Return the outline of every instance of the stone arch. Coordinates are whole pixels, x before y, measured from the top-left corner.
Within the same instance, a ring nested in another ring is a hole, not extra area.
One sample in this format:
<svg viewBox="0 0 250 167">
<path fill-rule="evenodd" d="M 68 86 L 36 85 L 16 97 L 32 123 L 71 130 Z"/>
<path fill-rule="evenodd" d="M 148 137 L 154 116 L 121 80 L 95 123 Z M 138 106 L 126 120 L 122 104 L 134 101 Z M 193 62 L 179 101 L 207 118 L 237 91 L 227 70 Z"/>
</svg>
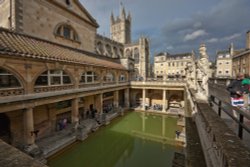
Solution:
<svg viewBox="0 0 250 167">
<path fill-rule="evenodd" d="M 124 57 L 124 52 L 122 48 L 118 49 L 120 50 L 120 57 L 119 55 L 120 59 L 122 57 Z"/>
<path fill-rule="evenodd" d="M 44 68 L 44 69 L 37 73 L 34 78 L 32 82 L 33 89 L 34 89 L 36 85 L 35 84 L 39 76 L 41 76 L 44 72 L 52 70 L 60 70 L 64 72 L 69 76 L 70 80 L 70 84 L 74 84 L 73 85 L 77 84 L 75 79 L 74 78 L 74 77 L 71 73 L 71 72 L 66 69 L 51 68 L 47 69 L 49 68 Z M 49 86 L 48 84 L 47 86 Z"/>
<path fill-rule="evenodd" d="M 96 49 L 97 53 L 103 55 L 104 51 L 104 49 L 103 45 L 101 41 L 98 41 L 96 45 Z"/>
<path fill-rule="evenodd" d="M 6 114 L 2 113 L 0 113 L 0 138 L 4 141 L 8 143 L 12 142 L 11 141 L 11 123 L 9 118 Z"/>
<path fill-rule="evenodd" d="M 59 23 L 55 26 L 54 33 L 56 36 L 65 37 L 63 38 L 68 39 L 76 41 L 80 41 L 79 36 L 75 28 L 71 25 L 67 23 L 63 22 L 62 22 L 60 23 Z M 69 36 L 64 33 L 64 32 L 67 27 L 67 31 L 69 32 Z"/>
<path fill-rule="evenodd" d="M 10 67 L 6 66 L 2 67 L 4 66 L 0 66 L 0 71 L 2 68 L 2 70 L 7 72 L 11 74 L 15 77 L 17 81 L 20 86 L 18 87 L 24 88 L 26 90 L 25 84 L 26 86 L 25 82 L 26 83 L 24 78 L 20 75 L 19 74 L 18 72 Z"/>
<path fill-rule="evenodd" d="M 108 44 L 106 44 L 105 47 L 106 53 L 108 57 L 112 57 L 112 53 L 111 46 Z"/>
<path fill-rule="evenodd" d="M 103 81 L 106 82 L 115 82 L 116 81 L 116 77 L 117 77 L 115 72 L 113 71 L 106 71 L 103 76 Z"/>
<path fill-rule="evenodd" d="M 131 58 L 132 57 L 132 53 L 130 49 L 126 49 L 125 56 L 127 58 Z"/>
<path fill-rule="evenodd" d="M 116 48 L 114 45 L 113 50 L 113 58 L 118 58 L 119 57 L 118 52 L 117 46 Z"/>
</svg>

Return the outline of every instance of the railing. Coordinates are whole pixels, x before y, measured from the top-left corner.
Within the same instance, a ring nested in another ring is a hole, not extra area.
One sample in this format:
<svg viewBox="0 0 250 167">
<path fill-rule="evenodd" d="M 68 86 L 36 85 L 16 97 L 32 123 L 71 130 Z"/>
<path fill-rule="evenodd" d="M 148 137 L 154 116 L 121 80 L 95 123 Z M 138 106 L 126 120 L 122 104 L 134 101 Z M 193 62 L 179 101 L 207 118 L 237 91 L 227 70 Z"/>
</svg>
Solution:
<svg viewBox="0 0 250 167">
<path fill-rule="evenodd" d="M 101 83 L 99 82 L 95 82 L 93 83 L 83 83 L 79 85 L 79 88 L 92 87 L 102 86 L 101 85 Z"/>
<path fill-rule="evenodd" d="M 172 80 L 161 81 L 157 80 L 155 81 L 132 81 L 129 83 L 133 86 L 142 85 L 150 85 L 155 86 L 153 85 L 162 86 L 185 86 L 186 84 L 187 83 L 183 80 L 174 81 Z"/>
<path fill-rule="evenodd" d="M 214 110 L 214 108 L 210 106 L 208 102 L 202 100 L 196 99 L 195 95 L 195 91 L 188 89 L 187 91 L 188 99 L 190 100 L 191 104 L 189 109 L 192 113 L 192 118 L 195 122 L 199 135 L 202 148 L 206 162 L 207 166 L 212 167 L 232 167 L 234 166 L 249 167 L 250 159 L 250 150 L 245 144 L 250 145 L 248 140 L 244 145 L 241 139 L 236 135 L 228 125 L 223 118 L 226 114 L 222 114 L 222 111 L 229 111 L 230 104 L 219 99 L 215 100 L 210 100 L 210 103 L 215 104 L 220 104 L 218 110 L 218 115 Z M 239 118 L 239 136 L 243 136 L 242 130 L 245 126 L 243 122 L 244 118 L 250 118 L 239 110 L 241 109 L 236 109 L 243 117 Z M 230 95 L 219 86 L 217 89 L 211 92 L 217 92 L 218 95 L 222 94 L 223 95 L 228 96 Z M 217 116 L 221 114 L 222 117 Z M 214 101 L 217 103 L 212 103 Z"/>
<path fill-rule="evenodd" d="M 215 85 L 211 83 L 209 89 L 213 89 L 215 90 L 210 90 L 210 97 L 209 102 L 210 100 L 210 106 L 216 105 L 217 107 L 217 113 L 221 118 L 223 112 L 233 120 L 233 121 L 237 123 L 238 127 L 238 131 L 237 133 L 239 138 L 243 139 L 243 128 L 246 132 L 250 133 L 250 129 L 246 124 L 244 121 L 244 118 L 250 120 L 250 112 L 248 108 L 248 110 L 244 110 L 237 107 L 232 106 L 230 103 L 229 93 L 224 89 L 226 88 L 224 85 L 224 87 L 220 85 Z M 237 115 L 239 116 L 234 116 Z"/>
<path fill-rule="evenodd" d="M 34 92 L 36 93 L 47 92 L 58 91 L 62 90 L 73 89 L 74 87 L 75 86 L 71 84 L 69 85 L 62 85 L 48 86 L 39 86 L 38 88 L 38 86 L 34 88 Z"/>
<path fill-rule="evenodd" d="M 10 96 L 23 95 L 24 93 L 24 89 L 22 88 L 8 88 L 4 89 L 0 89 L 0 97 Z"/>
</svg>

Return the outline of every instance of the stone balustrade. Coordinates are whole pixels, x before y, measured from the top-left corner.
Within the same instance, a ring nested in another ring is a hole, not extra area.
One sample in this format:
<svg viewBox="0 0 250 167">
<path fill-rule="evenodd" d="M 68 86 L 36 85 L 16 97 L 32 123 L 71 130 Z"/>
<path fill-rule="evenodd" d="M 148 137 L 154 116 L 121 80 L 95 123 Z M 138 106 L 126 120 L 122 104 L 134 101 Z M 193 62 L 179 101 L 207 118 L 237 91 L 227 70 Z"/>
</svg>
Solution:
<svg viewBox="0 0 250 167">
<path fill-rule="evenodd" d="M 35 87 L 34 90 L 35 93 L 47 92 L 58 91 L 70 89 L 73 89 L 74 87 L 75 86 L 71 84 L 69 85 L 62 85 L 48 86 L 43 86 Z"/>
<path fill-rule="evenodd" d="M 152 86 L 186 86 L 186 82 L 182 80 L 178 81 L 179 80 L 170 80 L 168 81 L 131 81 L 130 84 L 132 86 L 149 85 Z"/>
<path fill-rule="evenodd" d="M 24 89 L 22 88 L 8 88 L 4 89 L 0 89 L 0 97 L 10 96 L 23 95 L 24 93 Z"/>
<path fill-rule="evenodd" d="M 224 166 L 233 167 L 248 167 L 250 163 L 250 151 L 230 128 L 226 124 L 216 113 L 209 105 L 207 101 L 200 101 L 194 97 L 194 93 L 190 90 L 187 91 L 192 102 L 190 107 L 192 111 L 192 116 L 198 130 L 199 135 L 206 161 L 206 165 L 209 167 L 226 167 Z"/>
</svg>

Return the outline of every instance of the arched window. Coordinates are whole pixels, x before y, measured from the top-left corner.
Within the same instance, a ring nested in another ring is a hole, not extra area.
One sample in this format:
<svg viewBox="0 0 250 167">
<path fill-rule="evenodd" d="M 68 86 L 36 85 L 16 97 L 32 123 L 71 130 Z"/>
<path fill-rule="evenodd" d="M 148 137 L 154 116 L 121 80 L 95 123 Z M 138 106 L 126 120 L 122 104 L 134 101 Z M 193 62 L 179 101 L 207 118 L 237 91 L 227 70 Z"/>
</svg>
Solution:
<svg viewBox="0 0 250 167">
<path fill-rule="evenodd" d="M 131 56 L 132 55 L 130 50 L 128 48 L 126 51 L 126 58 L 130 58 Z"/>
<path fill-rule="evenodd" d="M 135 64 L 139 64 L 139 50 L 140 49 L 136 48 L 134 50 L 134 58 Z"/>
<path fill-rule="evenodd" d="M 115 58 L 120 57 L 118 55 L 118 51 L 116 47 L 113 47 L 114 57 Z"/>
<path fill-rule="evenodd" d="M 0 68 L 0 89 L 3 88 L 10 88 L 21 87 L 21 85 L 17 78 L 12 74 L 9 72 L 5 70 Z"/>
<path fill-rule="evenodd" d="M 71 26 L 66 24 L 61 24 L 63 25 L 57 26 L 55 33 L 56 35 L 64 38 L 67 39 L 75 41 L 79 41 L 79 38 L 77 33 L 76 32 Z"/>
<path fill-rule="evenodd" d="M 112 57 L 112 55 L 111 46 L 108 44 L 107 43 L 105 47 L 107 54 L 107 56 Z"/>
<path fill-rule="evenodd" d="M 98 42 L 96 47 L 97 53 L 102 54 L 103 54 L 104 50 L 103 45 L 101 42 Z"/>
<path fill-rule="evenodd" d="M 114 75 L 113 74 L 109 72 L 110 73 L 107 73 L 104 77 L 104 81 L 107 82 L 114 82 L 115 80 Z"/>
<path fill-rule="evenodd" d="M 98 79 L 98 78 L 95 72 L 89 71 L 84 73 L 83 73 L 81 77 L 80 83 L 93 83 L 99 80 Z"/>
<path fill-rule="evenodd" d="M 64 72 L 65 71 L 59 70 L 50 70 L 46 71 L 40 75 L 37 79 L 35 83 L 35 86 L 44 86 L 59 85 L 70 84 L 71 82 L 69 75 Z"/>
<path fill-rule="evenodd" d="M 121 82 L 125 82 L 126 80 L 126 76 L 123 72 L 121 75 L 120 73 L 119 80 Z"/>
</svg>

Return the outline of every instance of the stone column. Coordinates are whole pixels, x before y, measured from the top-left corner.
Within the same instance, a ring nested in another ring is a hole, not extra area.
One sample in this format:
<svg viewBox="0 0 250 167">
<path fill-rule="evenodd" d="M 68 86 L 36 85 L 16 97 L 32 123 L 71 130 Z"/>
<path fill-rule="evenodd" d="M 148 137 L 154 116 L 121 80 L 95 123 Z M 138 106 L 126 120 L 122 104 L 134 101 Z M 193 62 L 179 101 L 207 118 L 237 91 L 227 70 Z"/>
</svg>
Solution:
<svg viewBox="0 0 250 167">
<path fill-rule="evenodd" d="M 141 93 L 143 94 L 142 101 L 142 110 L 144 110 L 145 112 L 146 108 L 145 104 L 146 102 L 146 89 L 142 89 L 143 92 Z"/>
<path fill-rule="evenodd" d="M 130 108 L 130 97 L 129 99 L 130 95 L 130 92 L 128 87 L 126 90 L 125 88 L 125 108 Z"/>
<path fill-rule="evenodd" d="M 163 90 L 163 98 L 162 102 L 163 100 L 162 105 L 162 112 L 166 112 L 166 90 Z"/>
<path fill-rule="evenodd" d="M 23 114 L 23 118 L 24 132 L 24 143 L 28 145 L 33 145 L 35 142 L 34 124 L 33 112 L 33 108 L 28 108 L 24 110 Z"/>
<path fill-rule="evenodd" d="M 115 91 L 114 92 L 114 107 L 118 107 L 119 105 L 119 90 Z"/>
<path fill-rule="evenodd" d="M 103 113 L 103 94 L 102 93 L 97 95 L 96 94 L 95 102 L 97 111 L 101 114 Z"/>
<path fill-rule="evenodd" d="M 71 114 L 71 119 L 72 123 L 75 123 L 79 121 L 79 99 L 77 98 L 73 99 L 72 98 L 71 105 L 71 111 L 72 109 Z"/>
</svg>

